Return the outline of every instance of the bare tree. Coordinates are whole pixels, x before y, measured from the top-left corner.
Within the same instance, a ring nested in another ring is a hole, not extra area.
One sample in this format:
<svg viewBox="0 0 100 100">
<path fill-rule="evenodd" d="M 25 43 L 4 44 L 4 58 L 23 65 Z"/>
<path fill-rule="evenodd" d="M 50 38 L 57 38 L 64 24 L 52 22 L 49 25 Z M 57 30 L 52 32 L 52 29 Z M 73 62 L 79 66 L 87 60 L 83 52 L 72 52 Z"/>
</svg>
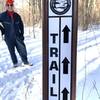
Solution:
<svg viewBox="0 0 100 100">
<path fill-rule="evenodd" d="M 80 27 L 81 25 L 82 30 L 87 30 L 90 24 L 96 24 L 100 23 L 100 3 L 97 3 L 97 1 L 99 1 L 100 2 L 99 0 L 83 0 L 79 0 L 79 22 L 78 20 Z"/>
<path fill-rule="evenodd" d="M 2 0 L 0 2 L 0 12 L 4 10 L 4 3 L 6 3 Z"/>
</svg>

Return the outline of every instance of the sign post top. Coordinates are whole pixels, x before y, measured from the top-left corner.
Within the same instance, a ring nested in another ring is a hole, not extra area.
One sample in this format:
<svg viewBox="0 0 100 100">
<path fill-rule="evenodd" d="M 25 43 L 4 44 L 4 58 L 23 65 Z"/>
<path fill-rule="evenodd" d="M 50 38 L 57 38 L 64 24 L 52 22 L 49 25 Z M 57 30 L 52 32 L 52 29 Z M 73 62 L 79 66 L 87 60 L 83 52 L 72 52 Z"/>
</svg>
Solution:
<svg viewBox="0 0 100 100">
<path fill-rule="evenodd" d="M 58 15 L 62 15 L 68 12 L 71 6 L 71 1 L 69 0 L 50 0 L 50 7 L 53 12 Z"/>
</svg>

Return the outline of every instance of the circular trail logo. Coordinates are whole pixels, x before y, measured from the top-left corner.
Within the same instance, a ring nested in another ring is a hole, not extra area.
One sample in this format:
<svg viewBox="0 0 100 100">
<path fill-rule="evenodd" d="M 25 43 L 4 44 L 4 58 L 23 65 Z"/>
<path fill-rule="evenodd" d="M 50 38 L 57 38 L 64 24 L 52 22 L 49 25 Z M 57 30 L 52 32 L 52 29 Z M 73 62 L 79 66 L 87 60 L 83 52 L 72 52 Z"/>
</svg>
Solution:
<svg viewBox="0 0 100 100">
<path fill-rule="evenodd" d="M 50 7 L 52 11 L 56 14 L 61 15 L 66 13 L 66 11 L 67 13 L 70 8 L 71 6 L 71 1 L 69 0 L 50 0 Z"/>
</svg>

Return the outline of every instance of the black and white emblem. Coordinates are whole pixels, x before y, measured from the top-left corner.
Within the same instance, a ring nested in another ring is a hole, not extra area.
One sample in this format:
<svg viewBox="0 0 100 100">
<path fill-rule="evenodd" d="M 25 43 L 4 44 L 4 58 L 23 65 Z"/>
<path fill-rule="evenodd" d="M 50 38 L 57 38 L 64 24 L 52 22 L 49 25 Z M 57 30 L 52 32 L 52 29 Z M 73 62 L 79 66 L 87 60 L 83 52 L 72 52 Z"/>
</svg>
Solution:
<svg viewBox="0 0 100 100">
<path fill-rule="evenodd" d="M 60 15 L 64 14 L 69 11 L 69 10 L 71 6 L 71 1 L 69 0 L 51 0 L 50 3 L 50 7 L 52 11 L 56 14 Z"/>
</svg>

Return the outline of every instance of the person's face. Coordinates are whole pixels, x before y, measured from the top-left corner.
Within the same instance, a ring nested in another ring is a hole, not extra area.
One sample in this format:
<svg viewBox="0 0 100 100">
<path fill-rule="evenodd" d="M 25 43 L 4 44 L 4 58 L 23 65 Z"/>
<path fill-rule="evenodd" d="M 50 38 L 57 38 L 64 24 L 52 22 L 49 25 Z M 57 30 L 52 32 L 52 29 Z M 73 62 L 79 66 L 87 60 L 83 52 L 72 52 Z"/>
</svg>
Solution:
<svg viewBox="0 0 100 100">
<path fill-rule="evenodd" d="M 12 4 L 6 4 L 7 10 L 9 11 L 13 11 L 13 9 L 14 5 Z"/>
</svg>

